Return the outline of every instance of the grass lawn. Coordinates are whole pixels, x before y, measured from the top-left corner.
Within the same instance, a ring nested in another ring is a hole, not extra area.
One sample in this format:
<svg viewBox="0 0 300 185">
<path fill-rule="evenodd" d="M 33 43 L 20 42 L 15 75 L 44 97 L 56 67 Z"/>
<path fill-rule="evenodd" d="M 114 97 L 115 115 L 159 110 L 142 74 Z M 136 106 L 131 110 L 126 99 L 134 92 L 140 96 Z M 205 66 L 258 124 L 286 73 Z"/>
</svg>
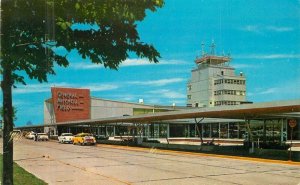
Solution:
<svg viewBox="0 0 300 185">
<path fill-rule="evenodd" d="M 45 185 L 48 184 L 39 179 L 22 168 L 18 165 L 19 164 L 14 163 L 14 177 L 13 175 L 14 180 L 14 184 L 17 185 Z M 0 181 L 2 181 L 2 154 L 0 154 Z"/>
</svg>

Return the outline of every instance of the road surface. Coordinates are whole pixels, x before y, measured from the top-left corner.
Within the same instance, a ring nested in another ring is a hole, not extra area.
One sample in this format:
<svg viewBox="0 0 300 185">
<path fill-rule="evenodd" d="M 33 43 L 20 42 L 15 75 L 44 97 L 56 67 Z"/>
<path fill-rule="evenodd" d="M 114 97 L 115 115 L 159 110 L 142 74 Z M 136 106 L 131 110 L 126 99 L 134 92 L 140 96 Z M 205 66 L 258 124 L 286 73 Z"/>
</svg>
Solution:
<svg viewBox="0 0 300 185">
<path fill-rule="evenodd" d="M 282 164 L 266 160 L 262 161 L 239 159 L 233 159 L 215 156 L 194 153 L 169 151 L 154 149 L 138 148 L 106 145 L 88 146 L 77 146 L 70 144 L 61 144 L 52 141 L 46 142 L 35 142 L 31 140 L 24 139 L 20 139 L 14 142 L 14 161 L 28 171 L 51 185 L 70 184 L 75 185 L 90 184 L 88 185 L 131 184 L 138 185 L 185 184 L 193 185 L 205 184 L 226 185 L 237 184 L 246 185 L 263 184 L 261 185 L 269 184 L 300 185 L 300 163 L 286 164 Z M 1 141 L 1 152 L 2 150 L 2 139 Z"/>
</svg>

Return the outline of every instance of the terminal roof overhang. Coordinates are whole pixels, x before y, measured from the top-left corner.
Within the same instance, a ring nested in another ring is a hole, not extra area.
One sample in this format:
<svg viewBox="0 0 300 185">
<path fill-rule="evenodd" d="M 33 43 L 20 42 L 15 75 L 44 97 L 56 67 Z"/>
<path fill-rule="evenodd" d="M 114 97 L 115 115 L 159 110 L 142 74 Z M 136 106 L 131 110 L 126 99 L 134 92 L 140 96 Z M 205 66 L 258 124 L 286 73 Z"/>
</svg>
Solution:
<svg viewBox="0 0 300 185">
<path fill-rule="evenodd" d="M 92 125 L 97 124 L 120 123 L 149 123 L 158 121 L 169 120 L 181 119 L 198 118 L 213 118 L 236 119 L 264 119 L 280 117 L 299 118 L 300 116 L 300 100 L 294 100 L 292 101 L 285 101 L 271 102 L 250 104 L 246 104 L 235 106 L 228 106 L 205 108 L 197 108 L 184 110 L 165 112 L 156 113 L 133 116 L 127 116 L 106 118 L 96 119 L 83 120 L 63 122 L 57 123 L 57 125 L 86 125 L 84 124 Z M 53 126 L 53 124 L 49 125 L 42 125 L 45 126 Z"/>
</svg>

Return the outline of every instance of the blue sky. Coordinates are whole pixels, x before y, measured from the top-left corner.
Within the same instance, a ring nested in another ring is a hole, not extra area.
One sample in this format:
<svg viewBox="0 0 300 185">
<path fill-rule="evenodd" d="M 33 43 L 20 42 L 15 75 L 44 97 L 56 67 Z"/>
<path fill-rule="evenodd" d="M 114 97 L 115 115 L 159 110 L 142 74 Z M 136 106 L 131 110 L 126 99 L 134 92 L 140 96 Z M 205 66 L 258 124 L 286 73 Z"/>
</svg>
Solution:
<svg viewBox="0 0 300 185">
<path fill-rule="evenodd" d="M 153 64 L 144 59 L 130 58 L 123 63 L 118 71 L 106 69 L 101 66 L 92 65 L 88 60 L 84 60 L 73 51 L 68 56 L 71 65 L 67 68 L 56 68 L 57 76 L 49 76 L 49 82 L 41 84 L 35 81 L 27 80 L 28 86 L 18 85 L 18 88 L 13 90 L 13 98 L 14 106 L 18 109 L 16 125 L 24 125 L 29 121 L 35 124 L 43 124 L 43 101 L 51 96 L 50 91 L 50 86 L 63 86 L 68 87 L 91 88 L 91 96 L 108 99 L 133 102 L 137 102 L 140 97 L 144 99 L 145 104 L 157 104 L 170 105 L 174 102 L 178 105 L 186 105 L 186 83 L 190 76 L 190 71 L 195 67 L 194 59 L 201 54 L 201 42 L 205 42 L 208 53 L 210 44 L 214 39 L 217 54 L 229 53 L 233 59 L 231 65 L 237 68 L 237 72 L 243 71 L 247 78 L 247 100 L 255 102 L 282 100 L 300 99 L 300 1 L 294 0 L 275 0 L 271 2 L 266 0 L 254 0 L 250 1 L 242 0 L 166 0 L 165 6 L 154 13 L 149 12 L 147 16 L 143 22 L 138 23 L 138 28 L 141 40 L 154 45 L 161 54 L 162 58 L 159 64 Z"/>
</svg>

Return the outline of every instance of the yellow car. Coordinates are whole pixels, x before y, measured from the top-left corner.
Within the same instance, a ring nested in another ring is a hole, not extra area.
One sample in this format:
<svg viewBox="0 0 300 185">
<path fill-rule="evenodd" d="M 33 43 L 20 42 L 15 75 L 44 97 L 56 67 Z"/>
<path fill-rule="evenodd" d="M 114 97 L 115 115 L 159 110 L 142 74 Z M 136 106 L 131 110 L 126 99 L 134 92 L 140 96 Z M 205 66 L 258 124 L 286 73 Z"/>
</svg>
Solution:
<svg viewBox="0 0 300 185">
<path fill-rule="evenodd" d="M 89 133 L 80 133 L 76 135 L 73 138 L 73 144 L 76 145 L 74 144 L 87 145 L 94 145 L 96 144 L 96 140 L 94 136 L 93 138 L 93 135 Z"/>
</svg>

